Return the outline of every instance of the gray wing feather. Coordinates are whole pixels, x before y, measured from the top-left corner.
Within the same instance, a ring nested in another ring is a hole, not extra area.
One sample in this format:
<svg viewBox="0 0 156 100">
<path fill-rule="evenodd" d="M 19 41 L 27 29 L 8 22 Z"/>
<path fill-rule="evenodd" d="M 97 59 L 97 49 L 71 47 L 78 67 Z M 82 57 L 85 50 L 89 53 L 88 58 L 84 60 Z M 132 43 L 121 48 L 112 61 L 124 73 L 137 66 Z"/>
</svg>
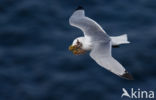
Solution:
<svg viewBox="0 0 156 100">
<path fill-rule="evenodd" d="M 106 42 L 108 43 L 104 42 L 98 42 L 100 43 L 95 43 L 91 52 L 90 55 L 92 58 L 93 59 L 101 66 L 115 74 L 120 76 L 124 74 L 125 72 L 125 68 L 116 60 L 111 56 L 111 42 Z"/>
<path fill-rule="evenodd" d="M 101 27 L 99 24 L 98 24 L 93 20 L 85 16 L 84 11 L 85 10 L 77 10 L 77 12 L 76 10 L 70 18 L 69 21 L 70 25 L 71 25 L 78 28 L 82 30 L 84 34 L 84 36 L 89 37 L 94 41 L 102 41 L 100 40 L 105 41 L 109 41 L 110 39 L 108 35 L 106 33 Z"/>
</svg>

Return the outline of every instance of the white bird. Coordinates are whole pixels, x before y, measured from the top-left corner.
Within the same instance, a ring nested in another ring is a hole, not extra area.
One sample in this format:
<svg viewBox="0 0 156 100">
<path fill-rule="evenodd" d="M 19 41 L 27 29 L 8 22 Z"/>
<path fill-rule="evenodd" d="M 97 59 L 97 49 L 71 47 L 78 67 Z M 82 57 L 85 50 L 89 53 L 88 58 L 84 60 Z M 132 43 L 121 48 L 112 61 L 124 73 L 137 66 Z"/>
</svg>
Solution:
<svg viewBox="0 0 156 100">
<path fill-rule="evenodd" d="M 84 36 L 83 37 L 79 37 L 74 40 L 72 44 L 69 48 L 69 50 L 78 55 L 81 54 L 85 53 L 87 51 L 91 51 L 90 54 L 91 58 L 98 64 L 106 69 L 119 76 L 126 79 L 132 80 L 133 78 L 118 61 L 113 58 L 111 52 L 112 46 L 117 46 L 121 44 L 125 44 L 130 43 L 127 39 L 127 35 L 126 34 L 119 36 L 115 37 L 111 37 L 107 35 L 107 34 L 101 26 L 96 22 L 90 18 L 85 16 L 85 12 L 83 8 L 84 7 L 79 6 L 76 10 L 72 15 L 69 20 L 70 25 L 79 28 L 84 34 Z"/>
</svg>

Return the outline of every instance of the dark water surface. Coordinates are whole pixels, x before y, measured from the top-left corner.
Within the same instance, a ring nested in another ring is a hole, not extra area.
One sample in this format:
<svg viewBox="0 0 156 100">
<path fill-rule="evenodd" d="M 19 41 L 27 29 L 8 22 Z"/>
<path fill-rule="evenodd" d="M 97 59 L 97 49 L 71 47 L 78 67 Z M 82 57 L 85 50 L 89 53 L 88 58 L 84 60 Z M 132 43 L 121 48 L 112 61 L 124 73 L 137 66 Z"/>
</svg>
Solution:
<svg viewBox="0 0 156 100">
<path fill-rule="evenodd" d="M 0 100 L 125 100 L 126 98 L 121 98 L 122 88 L 128 89 L 132 88 L 144 90 L 152 90 L 156 92 L 156 0 L 83 0 L 12 0 L 0 0 Z M 127 33 L 131 44 L 122 46 L 119 48 L 113 49 L 113 56 L 124 65 L 127 70 L 134 76 L 135 80 L 133 81 L 129 81 L 122 79 L 99 66 L 88 56 L 88 54 L 80 56 L 75 56 L 70 52 L 68 51 L 68 47 L 72 42 L 74 38 L 82 35 L 81 31 L 70 26 L 68 20 L 70 16 L 78 5 L 83 5 L 86 11 L 86 15 L 97 21 L 106 31 L 110 35 L 115 36 Z"/>
</svg>

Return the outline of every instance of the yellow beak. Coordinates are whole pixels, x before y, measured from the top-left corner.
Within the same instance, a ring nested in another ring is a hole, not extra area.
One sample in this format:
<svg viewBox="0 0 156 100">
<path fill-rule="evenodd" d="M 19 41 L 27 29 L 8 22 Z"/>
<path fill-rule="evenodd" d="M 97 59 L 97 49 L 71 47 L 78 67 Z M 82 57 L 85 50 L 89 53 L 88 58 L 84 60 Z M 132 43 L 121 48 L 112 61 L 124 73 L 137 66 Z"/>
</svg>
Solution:
<svg viewBox="0 0 156 100">
<path fill-rule="evenodd" d="M 74 53 L 72 54 L 78 55 L 86 53 L 85 52 L 85 50 L 83 50 L 75 45 L 74 46 L 70 45 L 68 49 L 70 49 L 68 50 Z"/>
<path fill-rule="evenodd" d="M 70 50 L 68 51 L 74 51 L 76 49 L 75 46 L 70 45 L 68 49 Z"/>
</svg>

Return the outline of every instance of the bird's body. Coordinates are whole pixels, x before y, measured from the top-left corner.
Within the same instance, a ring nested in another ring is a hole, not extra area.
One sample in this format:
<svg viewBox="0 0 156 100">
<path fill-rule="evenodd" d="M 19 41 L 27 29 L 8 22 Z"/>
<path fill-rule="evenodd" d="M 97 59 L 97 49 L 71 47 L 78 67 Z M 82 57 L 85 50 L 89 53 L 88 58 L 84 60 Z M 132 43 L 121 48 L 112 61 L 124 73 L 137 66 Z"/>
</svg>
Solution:
<svg viewBox="0 0 156 100">
<path fill-rule="evenodd" d="M 87 37 L 86 38 L 82 36 L 83 37 L 78 37 L 73 41 L 72 45 L 76 45 L 76 43 L 78 40 L 82 42 L 83 43 L 82 48 L 83 49 L 87 51 L 91 50 L 92 44 L 91 38 Z M 122 35 L 118 36 L 110 37 L 111 38 L 111 42 L 112 46 L 118 46 L 122 44 L 126 44 L 130 43 L 127 39 L 127 34 Z"/>
<path fill-rule="evenodd" d="M 115 37 L 111 37 L 108 35 L 107 34 L 101 26 L 93 20 L 85 16 L 85 13 L 81 6 L 72 14 L 72 15 L 69 20 L 70 25 L 71 25 L 78 28 L 82 30 L 84 34 L 84 36 L 76 38 L 73 42 L 69 49 L 75 54 L 81 54 L 86 52 L 87 51 L 91 51 L 90 54 L 91 58 L 96 61 L 96 63 L 119 76 L 120 76 L 127 79 L 132 79 L 132 77 L 118 61 L 113 58 L 111 52 L 112 46 L 129 43 L 128 39 L 127 41 L 127 36 L 126 34 L 119 36 Z"/>
</svg>

